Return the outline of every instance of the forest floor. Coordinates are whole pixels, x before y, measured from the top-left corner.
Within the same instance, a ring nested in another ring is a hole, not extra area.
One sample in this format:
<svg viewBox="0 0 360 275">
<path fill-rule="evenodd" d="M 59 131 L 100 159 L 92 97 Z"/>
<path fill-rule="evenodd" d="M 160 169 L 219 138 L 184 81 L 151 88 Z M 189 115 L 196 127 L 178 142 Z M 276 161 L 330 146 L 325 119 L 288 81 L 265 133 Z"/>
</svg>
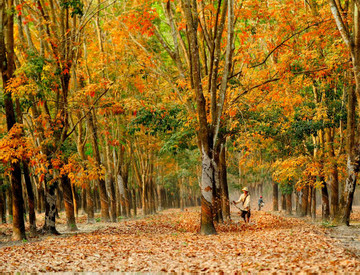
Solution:
<svg viewBox="0 0 360 275">
<path fill-rule="evenodd" d="M 256 272 L 360 272 L 360 254 L 355 245 L 347 247 L 345 243 L 360 243 L 358 225 L 342 229 L 319 223 L 312 223 L 305 219 L 275 215 L 265 211 L 252 211 L 252 220 L 250 225 L 244 225 L 237 212 L 232 212 L 233 222 L 216 225 L 218 236 L 202 236 L 198 234 L 200 217 L 199 208 L 190 208 L 183 211 L 172 209 L 163 211 L 158 214 L 142 218 L 123 220 L 118 223 L 104 223 L 86 224 L 86 216 L 80 216 L 77 220 L 79 232 L 66 232 L 64 213 L 61 213 L 57 228 L 63 235 L 35 237 L 23 242 L 10 242 L 11 225 L 0 225 L 0 272 L 107 272 L 111 271 L 146 272 Z M 352 214 L 355 224 L 360 222 L 360 207 Z M 340 238 L 348 235 L 345 242 Z"/>
<path fill-rule="evenodd" d="M 351 215 L 350 226 L 343 225 L 339 226 L 334 226 L 331 224 L 322 223 L 323 226 L 327 227 L 327 231 L 331 238 L 338 239 L 346 249 L 351 251 L 360 257 L 360 206 L 353 206 L 353 212 Z"/>
</svg>

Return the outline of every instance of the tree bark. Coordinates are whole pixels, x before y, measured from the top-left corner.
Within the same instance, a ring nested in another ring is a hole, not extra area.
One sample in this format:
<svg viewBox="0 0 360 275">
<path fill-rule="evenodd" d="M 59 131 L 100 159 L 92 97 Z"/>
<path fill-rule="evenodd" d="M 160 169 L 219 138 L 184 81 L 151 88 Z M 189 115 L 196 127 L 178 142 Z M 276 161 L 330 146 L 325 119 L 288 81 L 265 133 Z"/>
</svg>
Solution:
<svg viewBox="0 0 360 275">
<path fill-rule="evenodd" d="M 347 128 L 347 175 L 344 189 L 342 195 L 344 199 L 344 205 L 342 205 L 341 222 L 349 226 L 350 222 L 350 217 L 354 196 L 357 180 L 357 173 L 359 169 L 359 159 L 360 151 L 359 144 L 355 146 L 355 132 L 356 128 L 355 123 L 355 95 L 353 89 L 349 89 L 348 100 Z M 355 76 L 356 84 L 356 89 L 359 89 L 360 94 L 360 78 Z"/>
<path fill-rule="evenodd" d="M 9 0 L 0 2 L 0 68 L 2 76 L 3 90 L 4 92 L 7 88 L 8 82 L 13 76 L 15 68 L 14 37 L 14 24 L 13 1 Z M 24 206 L 21 178 L 21 168 L 19 160 L 10 163 L 11 169 L 10 174 L 13 204 L 12 206 L 13 212 L 13 240 L 19 240 L 26 239 L 24 219 Z M 4 101 L 7 129 L 9 132 L 16 123 L 16 120 L 11 91 L 4 93 Z"/>
<path fill-rule="evenodd" d="M 87 207 L 86 209 L 88 221 L 86 222 L 90 223 L 94 223 L 95 222 L 94 215 L 94 193 L 91 187 L 91 183 L 89 182 L 86 186 L 86 203 Z"/>
<path fill-rule="evenodd" d="M 110 220 L 109 211 L 109 204 L 105 181 L 103 178 L 100 178 L 97 180 L 99 189 L 100 197 L 101 213 L 101 217 L 104 222 L 108 222 Z M 91 140 L 93 148 L 94 153 L 94 157 L 98 167 L 99 169 L 101 166 L 101 162 L 99 148 L 98 141 L 97 130 L 93 117 L 93 113 L 91 112 L 87 117 L 87 122 L 89 129 L 91 133 Z"/>
<path fill-rule="evenodd" d="M 12 204 L 13 206 L 13 200 L 11 184 L 10 185 L 6 190 L 6 194 L 7 200 L 6 199 L 8 213 L 9 217 L 9 220 L 12 224 L 13 218 L 13 209 Z"/>
<path fill-rule="evenodd" d="M 13 169 L 14 169 L 11 173 L 11 179 L 12 199 L 13 203 L 12 207 L 13 217 L 13 240 L 21 240 L 26 239 L 25 231 L 24 216 L 24 202 L 22 194 L 21 171 L 20 163 L 16 163 L 12 164 Z"/>
<path fill-rule="evenodd" d="M 152 214 L 155 214 L 156 212 L 156 190 L 155 183 L 153 179 L 153 176 L 152 174 L 151 179 L 151 208 Z M 153 171 L 152 173 L 153 174 Z"/>
<path fill-rule="evenodd" d="M 202 157 L 202 166 L 201 191 L 201 208 L 200 233 L 205 235 L 216 234 L 216 232 L 213 221 L 214 212 L 213 205 L 214 172 L 213 157 L 211 153 L 213 149 L 212 139 L 213 137 L 209 135 L 209 128 L 207 119 L 206 102 L 202 89 L 200 61 L 198 40 L 197 36 L 198 22 L 197 6 L 195 1 L 192 4 L 190 0 L 183 0 L 182 5 L 187 25 L 187 31 L 189 46 L 191 66 L 190 67 L 190 75 L 192 86 L 195 92 L 199 127 L 198 135 L 199 143 L 199 147 Z"/>
<path fill-rule="evenodd" d="M 219 172 L 220 170 L 220 181 L 221 189 L 220 187 L 221 193 L 221 204 L 222 214 L 224 221 L 230 221 L 231 218 L 230 213 L 229 193 L 228 188 L 227 176 L 226 157 L 226 148 L 224 142 L 221 146 L 220 159 Z"/>
<path fill-rule="evenodd" d="M 275 182 L 272 183 L 273 189 L 273 211 L 277 211 L 279 210 L 278 205 L 278 184 Z"/>
<path fill-rule="evenodd" d="M 64 202 L 66 215 L 67 221 L 67 229 L 70 231 L 76 231 L 78 230 L 74 213 L 74 200 L 70 180 L 67 175 L 63 175 L 61 178 L 61 182 L 63 191 Z"/>
<path fill-rule="evenodd" d="M 329 197 L 328 192 L 327 185 L 324 181 L 322 188 L 321 187 L 322 203 L 322 219 L 324 220 L 328 220 L 330 216 L 329 201 Z"/>
<path fill-rule="evenodd" d="M 214 177 L 213 196 L 214 217 L 214 221 L 219 222 L 223 222 L 222 212 L 221 205 L 221 198 L 220 169 L 220 159 L 221 147 L 217 146 L 215 149 L 213 162 L 214 170 L 214 174 L 213 179 Z"/>
<path fill-rule="evenodd" d="M 330 198 L 330 208 L 331 218 L 334 219 L 336 218 L 338 214 L 339 198 L 339 190 L 338 171 L 337 162 L 336 164 L 333 142 L 334 144 L 334 138 L 332 133 L 331 128 L 327 128 L 326 130 L 325 128 L 326 149 L 328 156 L 330 160 L 330 164 L 328 176 L 328 185 L 329 183 L 331 197 Z"/>
<path fill-rule="evenodd" d="M 57 235 L 61 235 L 60 234 L 56 229 L 55 223 L 56 217 L 56 196 L 55 191 L 57 186 L 57 182 L 50 184 L 52 185 L 47 186 L 47 182 L 49 182 L 52 177 L 51 175 L 47 174 L 46 178 L 45 187 L 45 223 L 42 229 L 43 234 L 44 233 L 48 233 Z"/>
<path fill-rule="evenodd" d="M 108 176 L 108 183 L 110 194 L 110 206 L 111 220 L 112 222 L 116 222 L 117 221 L 116 210 L 116 202 L 115 185 L 113 173 Z"/>
<path fill-rule="evenodd" d="M 286 200 L 286 196 L 287 195 L 283 194 L 282 193 L 281 198 L 282 211 L 286 211 L 286 205 L 287 207 Z"/>
<path fill-rule="evenodd" d="M 295 210 L 297 215 L 300 216 L 301 216 L 301 202 L 299 197 L 300 197 L 301 192 L 297 191 L 295 191 L 295 206 L 296 210 Z"/>
<path fill-rule="evenodd" d="M 312 209 L 311 211 L 312 203 L 312 197 L 313 187 L 311 186 L 309 186 L 308 199 L 307 197 L 308 201 L 307 214 L 307 216 L 311 217 L 311 213 Z"/>
<path fill-rule="evenodd" d="M 124 179 L 120 173 L 117 176 L 117 181 L 120 197 L 120 199 L 121 207 L 123 211 L 122 215 L 128 217 L 130 216 L 129 211 L 129 202 L 127 196 L 127 191 L 125 188 Z"/>
<path fill-rule="evenodd" d="M 306 216 L 308 209 L 308 200 L 309 186 L 305 185 L 307 186 L 303 187 L 301 191 L 300 190 L 301 206 L 301 216 Z"/>
<path fill-rule="evenodd" d="M 2 179 L 0 179 L 0 212 L 1 220 L 2 224 L 6 224 L 6 200 L 5 191 L 5 187 L 4 183 Z"/>
<path fill-rule="evenodd" d="M 107 177 L 108 188 L 110 195 L 110 209 L 111 219 L 112 223 L 117 221 L 116 208 L 116 202 L 115 181 L 114 174 L 115 172 L 114 165 L 111 160 L 111 153 L 108 135 L 105 135 L 105 154 L 107 166 Z"/>
<path fill-rule="evenodd" d="M 38 188 L 37 191 L 38 195 L 37 206 L 37 210 L 39 214 L 44 212 L 45 210 L 45 197 L 43 184 L 41 183 Z"/>
<path fill-rule="evenodd" d="M 313 188 L 312 197 L 312 209 L 311 216 L 314 221 L 316 218 L 316 188 Z"/>
<path fill-rule="evenodd" d="M 163 202 L 164 202 L 163 199 L 162 190 L 162 186 L 158 185 L 157 186 L 158 202 L 158 211 L 162 211 L 164 209 Z"/>
<path fill-rule="evenodd" d="M 202 156 L 202 169 L 201 192 L 201 224 L 200 233 L 206 235 L 216 234 L 216 232 L 213 221 L 214 212 L 213 205 L 213 184 L 214 180 L 213 178 L 215 171 L 211 159 L 207 153 L 203 149 Z"/>
<path fill-rule="evenodd" d="M 350 51 L 353 68 L 355 83 L 355 92 L 353 89 L 349 89 L 347 114 L 348 112 L 347 127 L 347 178 L 342 196 L 344 199 L 344 205 L 342 205 L 341 222 L 347 225 L 350 223 L 350 216 L 356 185 L 356 177 L 359 170 L 360 162 L 360 144 L 355 145 L 355 95 L 358 102 L 356 103 L 360 104 L 360 10 L 359 1 L 354 2 L 352 15 L 353 17 L 349 25 L 344 23 L 341 9 L 337 4 L 335 0 L 329 0 L 329 5 L 339 31 L 343 40 Z"/>
<path fill-rule="evenodd" d="M 180 210 L 183 211 L 184 211 L 185 206 L 184 205 L 184 198 L 185 194 L 184 193 L 183 178 L 180 178 L 179 181 L 180 181 L 179 184 L 179 189 L 180 205 Z"/>
<path fill-rule="evenodd" d="M 136 195 L 136 191 L 133 187 L 132 192 L 132 197 L 133 205 L 134 213 L 134 217 L 138 216 L 137 215 L 137 204 Z"/>
<path fill-rule="evenodd" d="M 141 177 L 141 189 L 142 187 L 141 194 L 141 199 L 142 211 L 143 215 L 147 215 L 148 214 L 147 199 L 147 185 L 145 181 L 145 174 L 142 174 Z"/>
<path fill-rule="evenodd" d="M 87 191 L 86 193 L 86 188 L 83 188 L 82 186 L 82 190 L 81 194 L 82 198 L 81 200 L 82 204 L 81 202 L 82 214 L 83 214 L 87 213 L 87 206 L 86 195 Z"/>
<path fill-rule="evenodd" d="M 28 196 L 29 214 L 29 218 L 30 230 L 31 234 L 35 234 L 36 232 L 36 220 L 35 207 L 34 194 L 32 184 L 31 182 L 29 169 L 28 164 L 27 162 L 23 161 L 23 169 L 25 182 Z"/>
<path fill-rule="evenodd" d="M 286 214 L 288 215 L 292 215 L 292 193 L 288 193 L 287 195 L 286 193 Z"/>
</svg>

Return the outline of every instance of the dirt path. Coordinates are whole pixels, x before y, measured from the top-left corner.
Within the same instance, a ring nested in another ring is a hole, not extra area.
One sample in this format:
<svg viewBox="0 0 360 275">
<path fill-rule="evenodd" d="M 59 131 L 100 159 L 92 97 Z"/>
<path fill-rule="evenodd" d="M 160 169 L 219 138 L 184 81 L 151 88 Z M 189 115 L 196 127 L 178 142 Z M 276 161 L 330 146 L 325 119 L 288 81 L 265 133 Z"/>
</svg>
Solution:
<svg viewBox="0 0 360 275">
<path fill-rule="evenodd" d="M 360 206 L 353 206 L 353 212 L 351 215 L 351 219 L 350 226 L 346 226 L 342 225 L 343 226 L 329 227 L 326 232 L 330 235 L 330 237 L 340 241 L 344 248 L 352 252 L 360 257 Z"/>
<path fill-rule="evenodd" d="M 125 221 L 114 224 L 97 224 L 93 225 L 79 224 L 80 229 L 87 232 L 79 232 L 75 234 L 55 237 L 51 236 L 39 239 L 31 239 L 27 242 L 13 245 L 7 242 L 0 249 L 0 272 L 49 272 L 70 271 L 77 272 L 86 271 L 103 272 L 107 271 L 196 272 L 273 271 L 332 272 L 332 271 L 349 272 L 360 271 L 360 260 L 352 253 L 343 248 L 340 242 L 327 235 L 325 230 L 295 218 L 285 218 L 276 216 L 263 212 L 253 211 L 253 224 L 248 226 L 236 222 L 226 225 L 216 226 L 219 234 L 215 236 L 201 236 L 195 233 L 198 229 L 199 215 L 198 210 L 191 209 L 185 212 L 174 210 L 165 211 L 160 214 L 137 220 Z M 235 213 L 235 220 L 239 220 Z"/>
</svg>

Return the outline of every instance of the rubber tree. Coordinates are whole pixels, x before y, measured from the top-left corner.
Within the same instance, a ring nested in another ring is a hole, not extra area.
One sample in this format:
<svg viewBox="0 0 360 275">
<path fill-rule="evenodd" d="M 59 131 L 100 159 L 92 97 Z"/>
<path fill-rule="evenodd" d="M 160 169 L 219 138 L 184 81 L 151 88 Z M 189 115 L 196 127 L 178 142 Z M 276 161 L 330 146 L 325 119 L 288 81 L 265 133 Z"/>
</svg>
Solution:
<svg viewBox="0 0 360 275">
<path fill-rule="evenodd" d="M 348 95 L 348 103 L 347 110 L 348 114 L 347 129 L 347 175 L 345 185 L 342 196 L 343 196 L 343 205 L 341 205 L 340 221 L 348 226 L 350 222 L 350 216 L 356 185 L 356 179 L 360 166 L 360 143 L 355 143 L 355 131 L 356 127 L 355 120 L 355 104 L 356 100 L 359 106 L 360 102 L 360 1 L 356 0 L 352 2 L 348 0 L 346 5 L 342 6 L 339 1 L 329 0 L 329 5 L 339 31 L 344 42 L 350 53 L 354 76 L 355 84 L 355 90 L 349 88 Z"/>
<path fill-rule="evenodd" d="M 212 19 L 207 18 L 204 7 L 209 3 L 205 1 L 195 1 L 191 0 L 169 1 L 162 2 L 162 11 L 169 27 L 166 36 L 171 38 L 166 40 L 162 29 L 155 25 L 153 30 L 157 40 L 171 59 L 176 70 L 176 80 L 187 84 L 185 88 L 180 88 L 174 85 L 174 77 L 163 72 L 164 77 L 173 87 L 179 98 L 193 115 L 197 117 L 197 133 L 198 145 L 202 158 L 202 166 L 200 186 L 201 190 L 201 210 L 200 233 L 207 235 L 216 233 L 213 221 L 216 210 L 214 209 L 215 199 L 214 193 L 221 188 L 219 181 L 222 177 L 218 176 L 220 158 L 215 158 L 216 154 L 221 154 L 215 150 L 221 150 L 221 141 L 226 139 L 219 138 L 220 129 L 224 129 L 224 106 L 229 79 L 231 74 L 234 46 L 234 0 L 221 0 L 213 2 L 215 8 Z M 141 48 L 147 51 L 130 32 L 129 37 Z M 179 19 L 187 26 L 182 30 L 178 29 Z M 220 206 L 229 204 L 225 202 L 216 204 Z M 188 95 L 184 96 L 186 91 Z"/>
<path fill-rule="evenodd" d="M 6 0 L 1 0 L 0 5 L 0 68 L 2 76 L 3 89 L 7 128 L 10 132 L 16 123 L 15 111 L 11 92 L 5 92 L 9 81 L 13 76 L 15 68 L 14 37 L 14 17 L 12 12 L 10 12 L 14 7 L 12 0 L 4 1 Z M 13 212 L 13 240 L 19 240 L 26 239 L 24 220 L 24 205 L 22 192 L 21 175 L 21 171 L 20 160 L 11 163 L 10 180 L 11 181 L 12 197 L 13 202 L 12 206 Z"/>
</svg>

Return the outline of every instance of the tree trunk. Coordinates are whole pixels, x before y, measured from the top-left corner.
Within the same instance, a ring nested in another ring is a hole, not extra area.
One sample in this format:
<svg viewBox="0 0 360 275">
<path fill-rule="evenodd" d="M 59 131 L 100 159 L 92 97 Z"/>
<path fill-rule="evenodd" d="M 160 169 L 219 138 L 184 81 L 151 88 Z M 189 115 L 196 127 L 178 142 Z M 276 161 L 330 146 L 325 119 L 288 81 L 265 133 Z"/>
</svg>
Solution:
<svg viewBox="0 0 360 275">
<path fill-rule="evenodd" d="M 214 160 L 213 158 L 214 173 L 213 178 L 214 182 L 213 187 L 213 201 L 214 217 L 214 221 L 218 222 L 222 222 L 223 220 L 222 216 L 221 201 L 221 195 L 220 174 L 220 160 L 221 146 L 217 146 L 214 150 Z"/>
<path fill-rule="evenodd" d="M 153 183 L 151 178 L 150 180 L 148 192 L 149 202 L 149 206 L 150 214 L 154 214 L 155 213 L 154 211 L 155 199 L 153 195 Z"/>
<path fill-rule="evenodd" d="M 4 225 L 6 222 L 6 201 L 5 190 L 5 186 L 2 179 L 0 179 L 0 211 L 1 221 Z"/>
<path fill-rule="evenodd" d="M 117 175 L 117 181 L 119 190 L 121 206 L 123 210 L 123 212 L 122 214 L 127 217 L 131 216 L 130 215 L 130 210 L 127 186 L 128 176 L 125 172 L 124 177 L 120 174 Z"/>
<path fill-rule="evenodd" d="M 215 172 L 210 156 L 206 153 L 204 149 L 202 149 L 202 168 L 201 191 L 201 224 L 200 233 L 206 235 L 216 234 L 216 232 L 213 221 L 214 210 L 213 207 L 213 185 L 214 179 L 213 177 Z"/>
<path fill-rule="evenodd" d="M 311 186 L 309 186 L 308 199 L 307 197 L 308 201 L 307 216 L 310 216 L 311 218 L 311 213 L 312 201 L 312 197 L 313 187 Z"/>
<path fill-rule="evenodd" d="M 279 207 L 278 209 L 278 184 L 275 182 L 272 183 L 273 191 L 273 211 L 278 211 Z"/>
<path fill-rule="evenodd" d="M 24 216 L 24 202 L 22 194 L 21 173 L 21 168 L 19 162 L 12 164 L 13 169 L 14 169 L 11 173 L 11 180 L 12 196 L 13 206 L 12 204 L 13 220 L 13 240 L 21 240 L 26 239 L 25 231 Z"/>
<path fill-rule="evenodd" d="M 67 175 L 63 175 L 61 178 L 61 183 L 63 191 L 64 202 L 66 215 L 67 221 L 67 229 L 70 231 L 77 231 L 78 229 L 76 225 L 76 222 L 74 212 L 74 201 L 72 189 L 71 185 L 70 180 Z"/>
<path fill-rule="evenodd" d="M 94 196 L 93 192 L 94 193 L 91 187 L 91 183 L 89 182 L 86 187 L 86 206 L 87 204 L 86 213 L 87 213 L 88 223 L 93 223 L 95 222 L 94 215 Z"/>
<path fill-rule="evenodd" d="M 8 81 L 12 78 L 15 68 L 14 37 L 14 12 L 8 12 L 13 10 L 13 1 L 1 1 L 0 4 L 0 69 L 2 76 L 3 91 L 7 90 Z M 21 169 L 19 161 L 15 162 L 11 162 L 10 180 L 11 184 L 13 205 L 12 204 L 13 218 L 13 240 L 19 240 L 26 239 L 24 219 L 24 206 L 21 178 Z M 4 101 L 7 130 L 10 131 L 16 123 L 16 120 L 11 91 L 6 93 L 3 93 Z"/>
<path fill-rule="evenodd" d="M 107 170 L 107 177 L 106 177 L 108 185 L 108 189 L 110 194 L 110 207 L 111 221 L 116 223 L 117 219 L 116 198 L 115 185 L 114 170 L 114 165 L 111 160 L 112 159 L 108 135 L 105 135 L 105 154 Z"/>
<path fill-rule="evenodd" d="M 313 188 L 312 197 L 312 211 L 311 216 L 314 221 L 316 218 L 316 188 Z"/>
<path fill-rule="evenodd" d="M 142 187 L 141 194 L 141 201 L 142 211 L 143 215 L 147 215 L 148 214 L 147 203 L 146 194 L 147 196 L 147 188 L 145 180 L 145 176 L 144 173 L 141 177 L 141 189 Z"/>
<path fill-rule="evenodd" d="M 156 190 L 154 181 L 152 177 L 151 178 L 151 204 L 152 214 L 155 214 L 156 212 Z"/>
<path fill-rule="evenodd" d="M 74 211 L 75 217 L 78 217 L 79 215 L 79 209 L 81 205 L 81 197 L 77 191 L 77 189 L 75 185 L 70 182 L 71 186 L 72 196 L 73 194 L 73 199 Z"/>
<path fill-rule="evenodd" d="M 128 209 L 127 207 L 128 211 L 128 217 L 131 217 L 132 216 L 131 212 L 131 208 L 133 208 L 134 202 L 133 204 L 131 191 L 128 186 L 126 190 L 127 195 Z"/>
<path fill-rule="evenodd" d="M 37 190 L 38 196 L 37 206 L 37 210 L 39 214 L 44 212 L 45 210 L 45 197 L 43 183 L 40 183 L 40 184 Z"/>
<path fill-rule="evenodd" d="M 56 230 L 55 222 L 56 218 L 56 196 L 55 192 L 57 184 L 55 183 L 50 184 L 52 185 L 47 186 L 47 182 L 53 177 L 51 175 L 47 174 L 48 179 L 46 179 L 45 184 L 45 223 L 42 229 L 43 233 L 48 233 L 57 235 L 61 234 Z"/>
<path fill-rule="evenodd" d="M 282 211 L 285 211 L 286 213 L 286 196 L 287 195 L 283 194 L 282 193 L 281 198 Z"/>
<path fill-rule="evenodd" d="M 7 204 L 7 208 L 9 217 L 9 222 L 12 223 L 13 219 L 13 206 L 12 208 L 13 202 L 13 198 L 12 194 L 11 185 L 6 189 Z"/>
<path fill-rule="evenodd" d="M 225 143 L 222 143 L 221 148 L 220 155 L 219 170 L 220 174 L 220 178 L 221 202 L 222 216 L 225 222 L 226 221 L 230 221 L 231 218 L 230 213 L 229 193 L 228 188 L 227 176 L 226 157 L 226 150 Z"/>
<path fill-rule="evenodd" d="M 288 193 L 287 195 L 286 193 L 286 214 L 288 215 L 292 215 L 292 193 Z"/>
<path fill-rule="evenodd" d="M 344 205 L 342 205 L 341 221 L 347 225 L 350 223 L 350 216 L 356 184 L 356 175 L 359 170 L 360 160 L 360 148 L 359 144 L 355 146 L 355 132 L 356 128 L 355 123 L 355 95 L 358 102 L 356 103 L 360 104 L 360 25 L 360 16 L 359 3 L 355 2 L 353 6 L 352 18 L 350 25 L 344 24 L 341 13 L 340 7 L 337 5 L 335 0 L 329 0 L 329 4 L 337 26 L 342 38 L 351 54 L 351 58 L 355 81 L 355 93 L 352 88 L 348 89 L 347 128 L 347 178 L 342 196 L 344 199 Z"/>
<path fill-rule="evenodd" d="M 306 216 L 308 209 L 308 199 L 309 187 L 307 184 L 305 187 L 304 186 L 300 192 L 301 204 L 301 216 Z"/>
<path fill-rule="evenodd" d="M 86 197 L 87 191 L 86 193 L 86 188 L 82 188 L 81 191 L 82 191 L 81 194 L 82 198 L 81 199 L 82 204 L 81 202 L 82 214 L 88 213 L 87 212 L 87 204 Z"/>
<path fill-rule="evenodd" d="M 349 226 L 350 222 L 350 217 L 353 201 L 357 180 L 357 173 L 359 169 L 359 159 L 360 151 L 359 144 L 355 147 L 355 132 L 356 128 L 355 123 L 355 95 L 353 89 L 349 89 L 348 102 L 347 127 L 348 131 L 347 138 L 347 175 L 344 189 L 342 195 L 344 199 L 344 205 L 342 205 L 341 222 Z M 356 90 L 357 94 L 360 94 L 360 81 L 359 76 L 355 76 L 356 84 Z"/>
<path fill-rule="evenodd" d="M 36 232 L 36 222 L 35 207 L 34 194 L 32 185 L 30 177 L 30 174 L 27 162 L 23 162 L 23 169 L 25 182 L 28 196 L 29 214 L 29 218 L 30 230 L 31 234 L 35 234 Z"/>
<path fill-rule="evenodd" d="M 132 190 L 132 197 L 134 212 L 134 217 L 138 216 L 137 215 L 137 204 L 136 195 L 136 191 L 134 187 Z"/>
<path fill-rule="evenodd" d="M 183 178 L 180 178 L 179 188 L 180 202 L 180 210 L 183 211 L 184 211 L 185 206 L 184 205 L 184 193 Z"/>
<path fill-rule="evenodd" d="M 111 220 L 112 222 L 116 222 L 117 221 L 116 210 L 116 198 L 114 182 L 114 177 L 111 173 L 108 178 L 108 184 L 110 192 L 110 206 Z"/>
<path fill-rule="evenodd" d="M 56 195 L 56 218 L 60 218 L 58 213 L 62 211 L 64 207 L 63 208 L 64 202 L 63 195 L 63 191 L 60 185 L 59 187 L 59 184 L 55 191 Z"/>
<path fill-rule="evenodd" d="M 116 176 L 115 190 L 116 198 L 116 215 L 117 217 L 121 217 L 123 213 L 122 212 L 121 206 L 122 202 L 121 201 L 121 197 L 119 187 L 118 180 L 118 176 Z"/>
<path fill-rule="evenodd" d="M 158 211 L 162 211 L 164 209 L 163 204 L 162 188 L 160 185 L 157 185 L 158 202 Z"/>
<path fill-rule="evenodd" d="M 301 203 L 299 197 L 301 193 L 302 192 L 295 191 L 295 202 L 296 214 L 299 216 L 301 216 Z"/>
<path fill-rule="evenodd" d="M 326 149 L 328 156 L 330 160 L 330 164 L 328 176 L 328 185 L 329 183 L 331 197 L 330 198 L 330 211 L 332 219 L 336 218 L 338 214 L 339 198 L 339 188 L 338 173 L 338 169 L 335 158 L 334 149 L 333 142 L 334 144 L 334 137 L 332 133 L 331 128 L 326 128 L 328 129 L 325 129 Z"/>
<path fill-rule="evenodd" d="M 103 222 L 107 222 L 110 220 L 109 211 L 109 204 L 105 181 L 102 177 L 97 180 L 98 184 L 100 196 L 101 216 Z M 97 133 L 97 129 L 95 123 L 93 119 L 93 113 L 90 113 L 87 117 L 87 121 L 88 127 L 91 133 L 91 140 L 93 148 L 94 156 L 94 157 L 99 168 L 101 167 L 101 162 L 99 149 Z"/>
<path fill-rule="evenodd" d="M 328 192 L 327 185 L 324 181 L 322 188 L 321 187 L 322 203 L 322 219 L 324 220 L 328 220 L 330 216 L 329 201 L 329 197 Z"/>
</svg>

